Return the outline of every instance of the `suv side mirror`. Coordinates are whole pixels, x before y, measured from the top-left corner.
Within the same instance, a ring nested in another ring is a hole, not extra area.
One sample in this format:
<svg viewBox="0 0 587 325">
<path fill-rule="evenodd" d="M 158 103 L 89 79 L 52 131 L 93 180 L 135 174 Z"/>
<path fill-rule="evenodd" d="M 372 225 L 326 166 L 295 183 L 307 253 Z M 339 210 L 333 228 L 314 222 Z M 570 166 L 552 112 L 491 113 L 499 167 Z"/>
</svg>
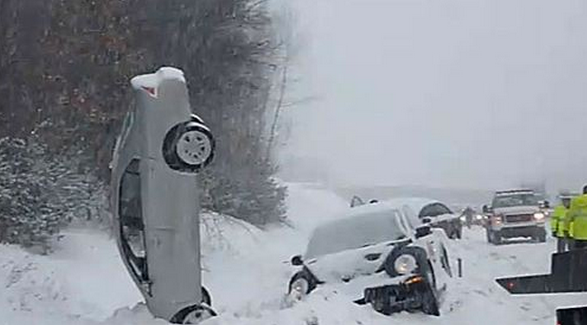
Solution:
<svg viewBox="0 0 587 325">
<path fill-rule="evenodd" d="M 492 213 L 492 207 L 487 205 L 484 205 L 483 208 L 483 213 Z"/>
<path fill-rule="evenodd" d="M 291 260 L 291 264 L 295 266 L 299 266 L 303 265 L 303 261 L 301 255 L 294 255 Z"/>
<path fill-rule="evenodd" d="M 416 228 L 416 232 L 415 236 L 417 239 L 431 234 L 432 232 L 431 227 L 427 225 L 423 225 Z"/>
</svg>

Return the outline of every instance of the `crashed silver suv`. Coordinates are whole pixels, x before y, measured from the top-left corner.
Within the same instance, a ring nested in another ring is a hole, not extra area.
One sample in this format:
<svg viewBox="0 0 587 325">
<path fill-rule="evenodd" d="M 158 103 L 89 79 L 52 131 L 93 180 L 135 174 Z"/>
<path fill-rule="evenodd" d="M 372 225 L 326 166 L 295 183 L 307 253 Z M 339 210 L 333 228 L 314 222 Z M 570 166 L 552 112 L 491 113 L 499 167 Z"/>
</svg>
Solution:
<svg viewBox="0 0 587 325">
<path fill-rule="evenodd" d="M 487 242 L 494 244 L 500 244 L 503 239 L 518 237 L 529 237 L 538 242 L 546 242 L 545 218 L 545 214 L 541 211 L 538 198 L 532 190 L 522 190 L 517 190 L 499 191 L 495 193 L 491 207 L 487 208 L 488 219 L 486 225 Z"/>
</svg>

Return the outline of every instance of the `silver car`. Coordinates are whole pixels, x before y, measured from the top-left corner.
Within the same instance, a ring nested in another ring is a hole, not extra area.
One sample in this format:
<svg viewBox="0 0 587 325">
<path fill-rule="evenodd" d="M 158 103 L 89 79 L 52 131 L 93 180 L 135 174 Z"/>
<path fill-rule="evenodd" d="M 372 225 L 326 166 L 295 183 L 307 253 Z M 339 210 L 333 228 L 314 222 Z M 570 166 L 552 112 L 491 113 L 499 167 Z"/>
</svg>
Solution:
<svg viewBox="0 0 587 325">
<path fill-rule="evenodd" d="M 214 141 L 210 131 L 199 117 L 192 115 L 186 83 L 182 71 L 172 68 L 161 68 L 156 73 L 134 77 L 131 82 L 135 92 L 136 106 L 127 116 L 115 148 L 111 166 L 112 216 L 118 247 L 127 270 L 145 298 L 147 306 L 154 316 L 166 319 L 174 323 L 196 323 L 215 314 L 210 307 L 210 296 L 201 285 L 198 190 L 196 172 L 211 162 L 214 150 Z"/>
</svg>

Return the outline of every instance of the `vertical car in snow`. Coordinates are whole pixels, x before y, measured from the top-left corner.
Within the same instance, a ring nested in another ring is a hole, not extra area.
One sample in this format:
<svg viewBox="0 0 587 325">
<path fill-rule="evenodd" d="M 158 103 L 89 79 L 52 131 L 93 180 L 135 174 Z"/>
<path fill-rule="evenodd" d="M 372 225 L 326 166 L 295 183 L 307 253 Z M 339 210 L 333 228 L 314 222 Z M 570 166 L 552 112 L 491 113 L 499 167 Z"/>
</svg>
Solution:
<svg viewBox="0 0 587 325">
<path fill-rule="evenodd" d="M 198 203 L 196 172 L 211 162 L 214 150 L 214 141 L 211 133 L 200 118 L 192 114 L 185 80 L 182 71 L 172 68 L 162 68 L 154 74 L 136 76 L 131 82 L 135 92 L 136 106 L 127 115 L 115 148 L 111 167 L 112 213 L 118 247 L 127 270 L 145 298 L 147 306 L 154 316 L 166 319 L 174 323 L 196 323 L 215 314 L 210 307 L 210 296 L 201 285 L 200 270 Z"/>
<path fill-rule="evenodd" d="M 359 206 L 351 209 L 339 219 L 325 224 L 316 228 L 311 237 L 304 256 L 299 255 L 292 258 L 292 264 L 299 268 L 290 280 L 289 287 L 289 297 L 294 300 L 303 298 L 319 286 L 328 285 L 339 292 L 347 295 L 355 302 L 361 304 L 371 304 L 375 310 L 387 314 L 403 310 L 419 310 L 432 315 L 439 315 L 438 298 L 446 288 L 448 277 L 452 276 L 446 243 L 447 239 L 445 231 L 418 224 L 405 215 L 401 207 L 387 203 L 378 203 Z"/>
</svg>

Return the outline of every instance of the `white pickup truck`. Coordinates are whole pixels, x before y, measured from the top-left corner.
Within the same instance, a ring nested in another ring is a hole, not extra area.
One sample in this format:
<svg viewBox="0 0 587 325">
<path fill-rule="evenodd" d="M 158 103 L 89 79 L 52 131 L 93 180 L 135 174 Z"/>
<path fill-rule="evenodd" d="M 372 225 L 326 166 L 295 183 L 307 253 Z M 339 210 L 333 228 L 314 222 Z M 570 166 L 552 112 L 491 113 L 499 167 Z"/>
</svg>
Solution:
<svg viewBox="0 0 587 325">
<path fill-rule="evenodd" d="M 538 198 L 532 190 L 519 189 L 517 190 L 497 191 L 494 196 L 491 207 L 486 212 L 488 216 L 486 227 L 487 239 L 489 243 L 496 244 L 500 244 L 504 238 L 529 237 L 538 242 L 546 242 L 546 232 L 544 224 L 546 217 L 540 208 Z"/>
</svg>

